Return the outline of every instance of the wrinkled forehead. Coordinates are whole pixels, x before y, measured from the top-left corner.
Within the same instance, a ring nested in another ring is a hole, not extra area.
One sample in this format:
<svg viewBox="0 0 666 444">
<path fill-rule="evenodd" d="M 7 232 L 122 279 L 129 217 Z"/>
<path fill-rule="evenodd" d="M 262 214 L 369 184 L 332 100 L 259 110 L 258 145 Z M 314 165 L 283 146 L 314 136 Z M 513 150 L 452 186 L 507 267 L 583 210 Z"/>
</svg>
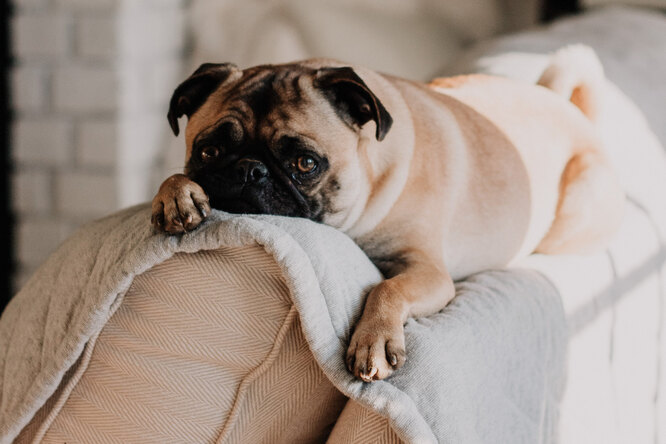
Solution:
<svg viewBox="0 0 666 444">
<path fill-rule="evenodd" d="M 321 93 L 316 92 L 313 86 L 314 69 L 298 65 L 283 65 L 278 68 L 271 66 L 261 66 L 245 70 L 241 78 L 228 85 L 221 85 L 189 120 L 186 131 L 188 158 L 194 140 L 228 121 L 241 126 L 244 138 L 269 141 L 282 135 L 295 135 L 290 133 L 297 133 L 306 137 L 313 137 L 320 133 L 319 129 L 326 126 L 330 118 L 335 117 L 332 109 Z"/>
</svg>

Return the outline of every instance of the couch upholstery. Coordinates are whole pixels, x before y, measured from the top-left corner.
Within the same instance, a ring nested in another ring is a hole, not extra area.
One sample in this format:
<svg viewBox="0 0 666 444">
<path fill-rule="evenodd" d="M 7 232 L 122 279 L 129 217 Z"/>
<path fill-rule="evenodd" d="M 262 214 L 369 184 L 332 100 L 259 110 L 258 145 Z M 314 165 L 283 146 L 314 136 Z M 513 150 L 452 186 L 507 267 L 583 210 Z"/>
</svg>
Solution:
<svg viewBox="0 0 666 444">
<path fill-rule="evenodd" d="M 347 399 L 324 376 L 309 352 L 284 280 L 273 258 L 259 245 L 247 247 L 223 248 L 191 254 L 178 254 L 136 277 L 118 309 L 90 344 L 66 390 L 66 397 L 53 397 L 17 439 L 16 443 L 39 441 L 46 443 L 78 442 L 99 443 L 126 442 L 182 443 L 193 442 L 255 442 L 278 443 L 323 441 Z"/>
</svg>

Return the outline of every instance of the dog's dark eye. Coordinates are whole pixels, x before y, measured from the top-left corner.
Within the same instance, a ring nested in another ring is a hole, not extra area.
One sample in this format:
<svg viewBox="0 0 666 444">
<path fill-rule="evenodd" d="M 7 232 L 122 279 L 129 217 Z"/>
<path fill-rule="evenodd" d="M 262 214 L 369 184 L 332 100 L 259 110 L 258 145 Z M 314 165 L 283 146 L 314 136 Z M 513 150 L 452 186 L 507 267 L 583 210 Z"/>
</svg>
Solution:
<svg viewBox="0 0 666 444">
<path fill-rule="evenodd" d="M 305 174 L 313 172 L 317 167 L 317 163 L 315 159 L 309 156 L 299 156 L 293 164 L 293 165 L 300 173 Z"/>
<path fill-rule="evenodd" d="M 201 157 L 203 161 L 210 161 L 218 157 L 220 152 L 218 148 L 213 146 L 208 146 L 204 148 L 203 148 L 201 152 Z"/>
</svg>

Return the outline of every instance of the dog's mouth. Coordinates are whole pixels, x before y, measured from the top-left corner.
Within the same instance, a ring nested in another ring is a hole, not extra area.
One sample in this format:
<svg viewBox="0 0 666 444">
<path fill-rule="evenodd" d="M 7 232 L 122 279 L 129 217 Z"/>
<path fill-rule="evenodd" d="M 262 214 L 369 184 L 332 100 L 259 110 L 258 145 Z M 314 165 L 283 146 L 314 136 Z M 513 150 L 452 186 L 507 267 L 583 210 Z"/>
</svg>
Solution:
<svg viewBox="0 0 666 444">
<path fill-rule="evenodd" d="M 252 205 L 245 201 L 238 199 L 231 200 L 225 200 L 212 207 L 217 208 L 230 213 L 239 214 L 264 214 L 265 212 Z"/>
<path fill-rule="evenodd" d="M 250 185 L 233 186 L 223 192 L 209 192 L 204 188 L 209 196 L 211 207 L 232 213 L 240 214 L 242 213 L 249 214 L 270 214 L 271 210 L 265 199 L 262 198 L 260 191 Z"/>
<path fill-rule="evenodd" d="M 187 176 L 200 185 L 208 196 L 211 207 L 217 209 L 237 214 L 267 214 L 302 217 L 310 218 L 309 206 L 305 199 L 295 188 L 288 178 L 283 179 L 280 175 L 260 178 L 251 182 L 242 183 L 228 180 L 230 173 L 217 174 L 209 171 L 188 171 Z M 271 180 L 276 177 L 280 180 Z"/>
</svg>

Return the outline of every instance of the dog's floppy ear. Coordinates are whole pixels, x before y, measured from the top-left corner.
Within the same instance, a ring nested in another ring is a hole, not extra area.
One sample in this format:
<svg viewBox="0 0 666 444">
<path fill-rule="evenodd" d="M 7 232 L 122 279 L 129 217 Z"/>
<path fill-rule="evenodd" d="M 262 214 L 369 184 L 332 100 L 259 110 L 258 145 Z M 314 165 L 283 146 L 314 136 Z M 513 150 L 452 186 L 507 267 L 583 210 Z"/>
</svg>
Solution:
<svg viewBox="0 0 666 444">
<path fill-rule="evenodd" d="M 212 92 L 222 83 L 229 79 L 232 74 L 240 72 L 239 68 L 235 65 L 231 63 L 205 63 L 200 66 L 191 76 L 178 86 L 171 97 L 169 109 L 167 116 L 171 128 L 176 136 L 179 134 L 178 118 L 185 115 L 189 118 L 205 101 Z"/>
<path fill-rule="evenodd" d="M 382 141 L 391 127 L 393 121 L 391 116 L 377 97 L 351 67 L 341 67 L 339 68 L 322 68 L 317 71 L 314 82 L 315 86 L 323 90 L 332 102 L 343 119 L 361 126 L 372 119 L 376 124 L 376 140 Z"/>
</svg>

